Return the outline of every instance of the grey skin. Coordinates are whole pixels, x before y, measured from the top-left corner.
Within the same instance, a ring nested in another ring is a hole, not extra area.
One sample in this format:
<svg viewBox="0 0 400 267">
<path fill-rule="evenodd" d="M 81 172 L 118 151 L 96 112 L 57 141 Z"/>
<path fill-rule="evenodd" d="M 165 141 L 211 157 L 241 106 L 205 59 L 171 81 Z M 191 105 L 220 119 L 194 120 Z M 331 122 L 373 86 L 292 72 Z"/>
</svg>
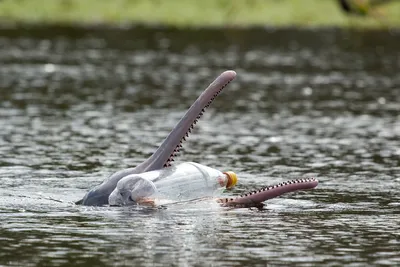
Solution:
<svg viewBox="0 0 400 267">
<path fill-rule="evenodd" d="M 125 179 L 128 183 L 117 183 L 123 178 L 129 175 L 135 178 L 132 174 L 136 174 L 159 169 L 170 166 L 182 147 L 182 142 L 185 141 L 191 131 L 206 109 L 224 88 L 229 83 L 236 77 L 235 71 L 225 71 L 212 82 L 208 87 L 197 99 L 159 147 L 148 159 L 134 168 L 130 168 L 119 171 L 113 174 L 101 184 L 87 193 L 84 198 L 75 203 L 92 206 L 98 206 L 111 204 L 124 205 L 131 205 L 135 203 L 131 198 L 132 188 L 135 188 L 135 179 Z M 283 194 L 300 190 L 315 188 L 319 182 L 313 178 L 307 178 L 285 182 L 280 184 L 259 189 L 235 198 L 220 198 L 216 200 L 223 206 L 230 207 L 254 207 L 263 208 L 262 202 L 269 199 L 279 196 Z M 121 203 L 120 199 L 124 200 Z"/>
<path fill-rule="evenodd" d="M 76 204 L 81 204 L 91 206 L 109 205 L 109 196 L 116 187 L 118 182 L 124 177 L 128 175 L 140 173 L 160 169 L 169 166 L 174 159 L 174 158 L 182 147 L 182 142 L 186 139 L 196 123 L 206 109 L 218 95 L 228 83 L 232 81 L 236 77 L 236 73 L 230 70 L 224 72 L 213 81 L 208 87 L 197 99 L 155 152 L 146 160 L 144 162 L 133 168 L 124 169 L 113 174 L 101 184 L 88 192 L 82 200 L 76 202 Z"/>
</svg>

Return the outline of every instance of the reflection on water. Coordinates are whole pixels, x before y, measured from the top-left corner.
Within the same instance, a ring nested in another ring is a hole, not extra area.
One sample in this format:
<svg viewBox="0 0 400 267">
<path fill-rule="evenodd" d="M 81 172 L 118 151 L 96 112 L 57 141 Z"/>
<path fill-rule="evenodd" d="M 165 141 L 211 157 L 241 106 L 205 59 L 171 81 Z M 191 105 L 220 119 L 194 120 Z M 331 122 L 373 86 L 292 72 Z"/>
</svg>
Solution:
<svg viewBox="0 0 400 267">
<path fill-rule="evenodd" d="M 15 266 L 107 265 L 162 266 L 167 265 L 190 266 L 282 266 L 295 265 L 354 266 L 400 264 L 398 215 L 400 209 L 400 79 L 398 73 L 400 65 L 399 34 L 375 31 L 366 32 L 326 30 L 261 29 L 247 30 L 201 30 L 193 31 L 136 27 L 131 29 L 85 29 L 55 27 L 39 28 L 0 29 L 0 180 L 2 185 L 0 191 L 0 265 Z M 83 207 L 71 204 L 114 171 L 137 165 L 151 154 L 194 100 L 215 76 L 225 69 L 236 69 L 238 77 L 211 106 L 185 145 L 185 151 L 178 159 L 194 161 L 224 170 L 233 170 L 240 175 L 239 185 L 231 194 L 237 194 L 275 182 L 306 176 L 316 176 L 320 181 L 319 188 L 270 200 L 265 210 L 224 210 L 211 201 L 173 206 L 158 210 L 133 208 Z"/>
</svg>

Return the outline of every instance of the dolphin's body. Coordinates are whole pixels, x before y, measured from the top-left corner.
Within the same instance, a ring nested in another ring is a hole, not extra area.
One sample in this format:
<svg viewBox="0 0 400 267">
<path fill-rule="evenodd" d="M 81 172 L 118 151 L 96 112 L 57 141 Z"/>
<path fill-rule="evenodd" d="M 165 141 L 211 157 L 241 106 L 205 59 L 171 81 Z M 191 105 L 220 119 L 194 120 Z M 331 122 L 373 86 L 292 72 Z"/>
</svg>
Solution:
<svg viewBox="0 0 400 267">
<path fill-rule="evenodd" d="M 170 166 L 175 157 L 182 147 L 182 142 L 186 140 L 194 126 L 205 110 L 225 87 L 229 83 L 236 77 L 236 73 L 230 70 L 224 72 L 213 81 L 208 87 L 197 99 L 170 133 L 155 152 L 146 160 L 134 168 L 130 168 L 119 171 L 113 174 L 101 184 L 88 192 L 83 199 L 75 203 L 84 205 L 95 206 L 108 205 L 110 195 L 114 190 L 121 179 L 132 174 L 136 174 L 159 169 Z M 318 182 L 314 179 L 304 179 L 278 185 L 274 187 L 264 188 L 239 197 L 234 199 L 220 199 L 219 202 L 226 206 L 236 205 L 243 206 L 256 206 L 267 199 L 278 196 L 284 193 L 304 189 L 312 188 L 316 186 Z"/>
</svg>

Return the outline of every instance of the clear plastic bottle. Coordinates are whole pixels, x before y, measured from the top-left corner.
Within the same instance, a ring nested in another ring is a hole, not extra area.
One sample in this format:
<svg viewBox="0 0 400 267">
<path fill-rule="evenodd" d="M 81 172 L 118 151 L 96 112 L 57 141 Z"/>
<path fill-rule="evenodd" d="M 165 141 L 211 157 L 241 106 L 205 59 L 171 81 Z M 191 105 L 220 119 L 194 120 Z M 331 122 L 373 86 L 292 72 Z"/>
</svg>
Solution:
<svg viewBox="0 0 400 267">
<path fill-rule="evenodd" d="M 224 188 L 231 188 L 237 184 L 237 175 L 233 172 L 224 172 L 193 162 L 185 162 L 177 165 L 158 170 L 137 174 L 130 175 L 125 177 L 119 181 L 116 188 L 109 197 L 109 201 L 110 205 L 126 205 L 138 203 L 141 204 L 163 204 L 159 200 L 180 201 L 185 201 L 203 197 L 212 197 L 220 190 Z"/>
</svg>

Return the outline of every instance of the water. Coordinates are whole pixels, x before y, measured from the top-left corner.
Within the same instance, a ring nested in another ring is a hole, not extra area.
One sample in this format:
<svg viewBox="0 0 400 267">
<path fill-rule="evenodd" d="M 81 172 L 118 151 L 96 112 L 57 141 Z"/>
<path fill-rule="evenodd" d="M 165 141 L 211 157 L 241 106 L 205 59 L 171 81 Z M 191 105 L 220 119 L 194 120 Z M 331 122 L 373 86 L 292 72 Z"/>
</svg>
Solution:
<svg viewBox="0 0 400 267">
<path fill-rule="evenodd" d="M 0 224 L 0 265 L 9 266 L 166 266 L 316 266 L 392 266 L 400 264 L 400 195 L 400 57 L 398 32 L 281 29 L 213 29 L 196 31 L 138 27 L 122 29 L 102 28 L 22 27 L 0 29 Z M 235 69 L 238 75 L 207 111 L 189 139 L 179 160 L 198 162 L 222 170 L 232 170 L 239 174 L 239 183 L 232 196 L 269 184 L 306 176 L 318 177 L 320 184 L 316 189 L 287 195 L 269 201 L 264 211 L 244 209 L 226 210 L 211 201 L 172 206 L 161 210 L 129 207 L 85 207 L 72 204 L 114 171 L 137 165 L 151 154 L 199 94 L 224 69 Z"/>
</svg>

